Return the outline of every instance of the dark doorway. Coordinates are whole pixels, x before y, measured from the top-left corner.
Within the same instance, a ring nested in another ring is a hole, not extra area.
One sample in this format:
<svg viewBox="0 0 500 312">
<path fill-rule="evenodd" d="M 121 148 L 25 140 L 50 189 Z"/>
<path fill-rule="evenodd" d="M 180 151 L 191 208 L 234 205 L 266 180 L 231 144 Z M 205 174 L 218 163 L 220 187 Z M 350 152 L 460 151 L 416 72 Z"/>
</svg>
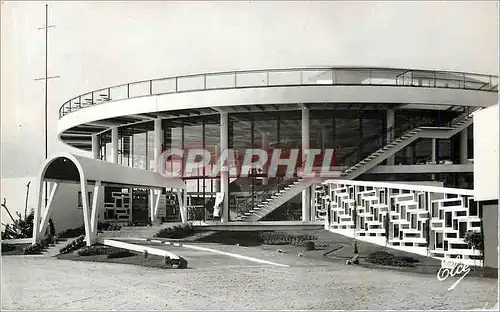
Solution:
<svg viewBox="0 0 500 312">
<path fill-rule="evenodd" d="M 149 202 L 149 189 L 132 189 L 132 222 L 136 225 L 144 225 L 148 224 L 149 216 L 148 212 Z"/>
</svg>

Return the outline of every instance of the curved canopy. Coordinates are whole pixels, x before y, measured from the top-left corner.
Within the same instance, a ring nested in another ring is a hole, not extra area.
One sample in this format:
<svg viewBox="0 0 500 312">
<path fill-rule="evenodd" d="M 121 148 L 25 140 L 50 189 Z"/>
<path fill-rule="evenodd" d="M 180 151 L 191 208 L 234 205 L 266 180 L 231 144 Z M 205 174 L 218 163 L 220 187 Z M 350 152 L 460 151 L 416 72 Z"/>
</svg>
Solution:
<svg viewBox="0 0 500 312">
<path fill-rule="evenodd" d="M 138 169 L 68 153 L 56 153 L 46 160 L 39 173 L 38 196 L 37 206 L 35 210 L 33 233 L 33 244 L 37 243 L 46 230 L 51 211 L 52 203 L 60 183 L 80 183 L 82 195 L 86 192 L 87 185 L 94 184 L 94 199 L 91 203 L 92 207 L 90 211 L 87 196 L 82 196 L 82 203 L 86 240 L 88 246 L 95 242 L 97 235 L 97 221 L 98 217 L 97 196 L 100 186 L 113 185 L 113 186 L 132 187 L 155 189 L 169 188 L 176 189 L 178 193 L 186 187 L 181 178 L 166 178 L 155 172 Z M 42 216 L 42 197 L 44 180 L 55 181 Z M 161 192 L 151 192 L 151 219 L 157 215 L 159 200 Z M 181 217 L 185 220 L 186 213 L 184 207 L 180 204 L 180 195 L 178 195 L 181 212 Z M 156 204 L 153 203 L 153 197 L 156 197 Z"/>
<path fill-rule="evenodd" d="M 151 188 L 166 188 L 185 189 L 186 187 L 182 179 L 178 178 L 170 178 L 164 177 L 157 173 L 140 169 L 125 166 L 68 153 L 57 153 L 48 158 L 44 164 L 41 171 L 41 178 L 45 180 L 57 180 L 65 182 L 80 182 L 80 173 L 83 173 L 84 177 L 87 181 L 101 181 L 101 185 L 111 184 Z"/>
</svg>

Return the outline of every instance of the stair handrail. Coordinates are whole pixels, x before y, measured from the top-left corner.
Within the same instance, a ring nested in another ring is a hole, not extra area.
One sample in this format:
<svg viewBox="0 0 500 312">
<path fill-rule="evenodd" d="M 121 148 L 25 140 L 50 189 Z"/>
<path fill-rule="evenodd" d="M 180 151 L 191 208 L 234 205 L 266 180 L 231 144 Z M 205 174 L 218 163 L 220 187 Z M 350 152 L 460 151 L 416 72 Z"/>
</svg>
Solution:
<svg viewBox="0 0 500 312">
<path fill-rule="evenodd" d="M 451 127 L 457 123 L 467 119 L 471 117 L 472 114 L 482 109 L 482 107 L 478 107 L 480 106 L 476 107 L 467 107 L 464 113 L 461 114 L 453 119 L 449 122 L 449 126 Z"/>
<path fill-rule="evenodd" d="M 385 145 L 381 147 L 367 156 L 362 159 L 361 160 L 344 171 L 345 174 L 347 170 L 352 170 L 356 165 L 358 163 L 368 158 L 382 149 L 386 146 L 403 137 L 414 131 L 422 130 L 422 127 L 426 127 L 428 123 L 424 122 L 415 128 L 411 125 L 407 124 L 403 125 L 402 129 L 407 130 L 396 138 L 394 130 L 396 128 L 393 126 L 388 128 L 385 132 L 387 135 L 387 139 Z M 482 107 L 467 107 L 465 111 L 461 114 L 448 122 L 449 128 L 460 122 L 469 118 L 470 118 L 471 114 L 482 109 Z M 358 150 L 362 150 L 359 147 Z"/>
<path fill-rule="evenodd" d="M 366 156 L 357 161 L 352 165 L 350 165 L 348 169 L 352 168 L 354 166 L 359 162 L 367 158 L 378 151 L 386 145 L 387 145 L 417 128 L 423 126 L 424 124 L 428 124 L 432 123 L 432 121 L 428 123 L 424 122 L 417 127 L 412 124 L 404 124 L 397 127 L 396 126 L 392 126 L 384 130 L 376 136 L 377 140 L 382 138 L 382 146 L 375 151 L 370 153 Z M 357 153 L 361 153 L 362 148 L 359 147 L 349 153 L 350 155 L 341 159 L 344 161 L 349 157 Z M 400 136 L 396 137 L 396 129 L 399 132 L 404 131 Z M 375 138 L 372 138 L 372 142 Z"/>
<path fill-rule="evenodd" d="M 264 200 L 271 196 L 300 179 L 300 177 L 297 173 L 297 170 L 295 170 L 293 176 L 287 179 L 284 177 L 281 181 L 278 177 L 278 183 L 269 187 L 249 195 L 245 197 L 245 199 L 237 204 L 237 215 L 240 210 L 242 215 L 243 214 L 254 208 L 258 204 Z M 307 161 L 308 160 L 304 160 L 297 167 L 297 169 L 305 168 L 304 167 Z M 257 197 L 257 201 L 255 200 Z"/>
</svg>

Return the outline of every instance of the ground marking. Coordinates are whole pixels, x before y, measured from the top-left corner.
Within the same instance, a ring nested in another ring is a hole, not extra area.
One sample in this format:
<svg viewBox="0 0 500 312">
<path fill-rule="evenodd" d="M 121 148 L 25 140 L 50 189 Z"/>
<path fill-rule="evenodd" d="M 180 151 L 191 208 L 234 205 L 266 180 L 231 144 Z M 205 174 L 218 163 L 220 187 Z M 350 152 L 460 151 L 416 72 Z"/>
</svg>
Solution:
<svg viewBox="0 0 500 312">
<path fill-rule="evenodd" d="M 283 267 L 289 267 L 289 265 L 277 263 L 265 260 L 247 256 L 222 251 L 205 247 L 190 245 L 179 243 L 166 241 L 154 240 L 151 239 L 137 238 L 130 237 L 125 240 L 135 240 L 142 241 L 157 242 L 177 247 L 182 247 L 190 249 L 210 252 L 246 260 L 259 263 L 266 264 Z"/>
<path fill-rule="evenodd" d="M 265 260 L 247 256 L 239 255 L 240 254 L 231 253 L 204 247 L 184 244 L 180 246 L 182 247 L 197 250 L 210 252 L 224 255 L 228 256 L 242 259 L 259 263 L 275 265 L 276 266 L 285 267 L 289 267 L 289 265 L 277 263 Z"/>
</svg>

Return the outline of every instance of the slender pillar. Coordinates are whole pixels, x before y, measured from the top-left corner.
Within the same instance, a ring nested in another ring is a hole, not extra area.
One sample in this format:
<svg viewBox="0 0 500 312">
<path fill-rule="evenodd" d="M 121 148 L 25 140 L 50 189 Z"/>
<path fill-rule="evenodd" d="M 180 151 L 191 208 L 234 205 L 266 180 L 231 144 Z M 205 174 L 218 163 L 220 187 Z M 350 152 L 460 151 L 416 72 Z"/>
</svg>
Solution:
<svg viewBox="0 0 500 312">
<path fill-rule="evenodd" d="M 467 164 L 468 160 L 467 154 L 468 148 L 468 127 L 460 132 L 460 163 L 463 164 Z"/>
<path fill-rule="evenodd" d="M 162 119 L 157 117 L 154 121 L 154 151 L 155 171 L 157 171 L 159 158 L 162 152 L 162 148 L 161 150 L 163 137 L 162 123 Z"/>
<path fill-rule="evenodd" d="M 269 148 L 268 134 L 264 132 L 261 134 L 262 146 L 261 148 L 267 152 L 268 152 Z M 262 179 L 262 184 L 264 185 L 268 185 L 268 178 L 267 176 Z M 268 172 L 267 171 L 266 169 L 268 168 L 268 162 L 266 162 L 266 164 L 263 169 L 264 173 Z"/>
<path fill-rule="evenodd" d="M 115 127 L 111 129 L 111 162 L 114 163 L 118 163 L 118 129 L 119 128 Z"/>
<path fill-rule="evenodd" d="M 414 164 L 413 153 L 414 146 L 411 144 L 404 149 L 405 153 L 405 157 L 408 162 L 410 165 Z"/>
<path fill-rule="evenodd" d="M 99 153 L 100 155 L 99 137 L 97 134 L 92 134 L 92 154 L 94 159 L 100 159 Z"/>
<path fill-rule="evenodd" d="M 215 178 L 214 180 L 213 178 L 213 189 L 215 192 L 219 192 L 221 191 L 220 187 L 220 185 L 221 187 L 219 178 Z M 220 144 L 217 144 L 215 147 L 215 162 L 216 160 L 215 166 L 218 166 L 217 161 L 219 160 L 220 154 Z M 219 171 L 220 173 L 220 170 Z"/>
<path fill-rule="evenodd" d="M 315 192 L 316 188 L 316 184 L 314 184 L 309 188 L 310 190 L 310 196 L 311 214 L 311 221 L 316 221 L 316 214 L 317 214 L 315 202 L 315 197 L 316 193 Z"/>
<path fill-rule="evenodd" d="M 228 222 L 229 220 L 229 172 L 230 168 L 228 168 L 228 171 L 220 171 L 220 190 L 224 195 L 222 206 L 221 219 L 222 222 Z M 221 153 L 220 154 L 224 151 L 228 149 L 228 127 L 229 121 L 227 112 L 221 112 L 220 117 L 220 149 Z M 222 165 L 222 163 L 219 164 Z"/>
<path fill-rule="evenodd" d="M 431 161 L 434 163 L 436 163 L 437 159 L 437 155 L 436 140 L 434 137 L 432 140 L 432 150 Z"/>
<path fill-rule="evenodd" d="M 302 157 L 302 162 L 306 161 L 304 151 L 310 148 L 310 143 L 309 145 L 310 137 L 310 116 L 308 108 L 304 107 L 302 110 L 302 152 L 303 150 Z M 310 187 L 302 191 L 302 221 L 310 221 L 311 213 Z"/>
<path fill-rule="evenodd" d="M 437 157 L 436 140 L 434 137 L 433 139 L 431 139 L 432 148 L 431 161 L 434 164 L 436 164 Z M 431 176 L 432 180 L 435 180 L 435 174 L 432 174 Z"/>
<path fill-rule="evenodd" d="M 393 138 L 394 134 L 395 114 L 394 109 L 388 109 L 387 111 L 386 118 L 387 136 L 387 141 L 391 140 Z M 395 163 L 395 157 L 394 155 L 387 157 L 387 165 L 394 165 Z M 388 131 L 391 129 L 392 127 L 392 131 Z"/>
</svg>

